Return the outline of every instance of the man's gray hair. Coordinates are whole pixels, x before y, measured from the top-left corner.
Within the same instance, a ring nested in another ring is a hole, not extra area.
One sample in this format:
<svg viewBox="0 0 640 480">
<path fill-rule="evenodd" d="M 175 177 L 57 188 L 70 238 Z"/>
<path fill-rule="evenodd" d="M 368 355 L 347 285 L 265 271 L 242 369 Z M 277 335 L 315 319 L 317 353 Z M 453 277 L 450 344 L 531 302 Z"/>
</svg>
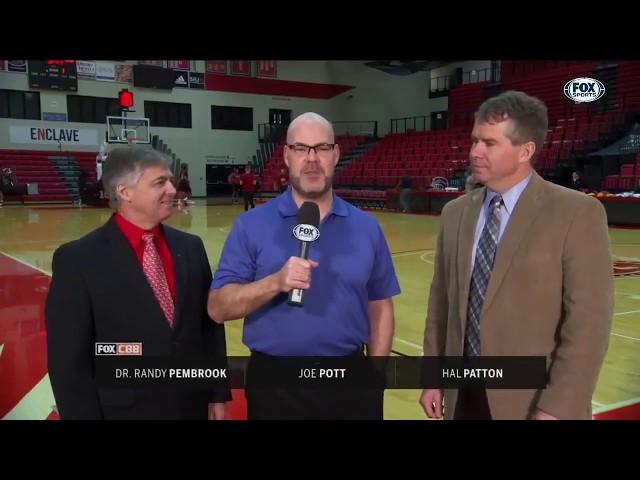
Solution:
<svg viewBox="0 0 640 480">
<path fill-rule="evenodd" d="M 291 142 L 289 141 L 291 133 L 300 123 L 309 122 L 315 122 L 320 124 L 326 127 L 330 135 L 331 141 L 335 140 L 334 130 L 332 125 L 327 119 L 320 115 L 316 113 L 312 112 L 306 112 L 296 117 L 289 125 L 287 131 L 287 143 Z"/>
<path fill-rule="evenodd" d="M 131 186 L 135 185 L 141 178 L 144 170 L 151 167 L 164 167 L 171 168 L 171 159 L 163 153 L 153 149 L 136 146 L 126 146 L 124 147 L 118 147 L 110 151 L 103 168 L 102 182 L 104 190 L 110 199 L 112 203 L 119 200 L 117 193 L 117 186 L 120 184 Z"/>
</svg>

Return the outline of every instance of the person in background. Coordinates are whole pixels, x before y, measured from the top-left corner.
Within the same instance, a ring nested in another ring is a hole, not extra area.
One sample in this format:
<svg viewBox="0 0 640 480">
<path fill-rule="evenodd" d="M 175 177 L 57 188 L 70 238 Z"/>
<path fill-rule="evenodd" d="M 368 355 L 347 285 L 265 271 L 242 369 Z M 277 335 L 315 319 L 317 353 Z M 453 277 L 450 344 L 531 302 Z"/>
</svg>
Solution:
<svg viewBox="0 0 640 480">
<path fill-rule="evenodd" d="M 239 199 L 241 191 L 240 178 L 241 176 L 237 167 L 234 167 L 232 171 L 228 177 L 228 184 L 230 184 L 232 188 L 232 204 L 239 203 Z"/>
<path fill-rule="evenodd" d="M 582 180 L 580 172 L 576 171 L 574 171 L 573 170 L 570 184 L 570 188 L 576 190 L 583 191 L 587 188 Z"/>
<path fill-rule="evenodd" d="M 405 213 L 410 212 L 412 191 L 412 179 L 410 175 L 405 171 L 404 171 L 402 176 L 396 188 L 401 188 L 400 200 L 399 198 L 402 212 Z"/>
<path fill-rule="evenodd" d="M 280 170 L 280 175 L 278 180 L 278 184 L 280 193 L 284 193 L 287 189 L 289 185 L 289 179 L 285 169 L 284 168 Z"/>
<path fill-rule="evenodd" d="M 244 200 L 244 210 L 247 211 L 250 205 L 252 209 L 255 208 L 254 199 L 254 194 L 256 190 L 257 186 L 257 178 L 251 171 L 251 165 L 246 165 L 245 169 L 245 173 L 240 177 L 240 184 L 242 189 Z"/>
</svg>

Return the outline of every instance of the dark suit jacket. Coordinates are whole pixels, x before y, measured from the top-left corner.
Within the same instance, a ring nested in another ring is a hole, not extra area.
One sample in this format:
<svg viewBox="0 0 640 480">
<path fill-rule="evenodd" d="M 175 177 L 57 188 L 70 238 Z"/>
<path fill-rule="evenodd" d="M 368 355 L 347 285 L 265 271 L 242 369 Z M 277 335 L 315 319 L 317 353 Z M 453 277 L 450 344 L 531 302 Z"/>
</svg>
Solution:
<svg viewBox="0 0 640 480">
<path fill-rule="evenodd" d="M 53 257 L 53 274 L 45 310 L 47 332 L 49 376 L 61 419 L 207 419 L 208 402 L 223 402 L 231 399 L 229 386 L 207 390 L 199 389 L 131 388 L 105 388 L 96 384 L 94 342 L 142 342 L 143 356 L 218 356 L 226 363 L 226 347 L 224 326 L 212 322 L 207 313 L 207 298 L 212 276 L 204 246 L 200 238 L 166 226 L 162 227 L 173 258 L 177 285 L 174 329 L 170 327 L 130 245 L 112 218 L 106 224 L 80 239 L 63 245 L 56 250 Z"/>
</svg>

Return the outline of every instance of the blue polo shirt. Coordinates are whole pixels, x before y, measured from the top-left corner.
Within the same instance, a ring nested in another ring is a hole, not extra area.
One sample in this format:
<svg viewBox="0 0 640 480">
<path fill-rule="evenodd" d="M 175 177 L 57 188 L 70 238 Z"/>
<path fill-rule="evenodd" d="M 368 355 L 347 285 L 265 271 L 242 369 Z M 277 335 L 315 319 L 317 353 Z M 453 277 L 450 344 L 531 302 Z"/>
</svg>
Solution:
<svg viewBox="0 0 640 480">
<path fill-rule="evenodd" d="M 302 308 L 288 305 L 288 294 L 281 293 L 244 319 L 243 341 L 250 350 L 272 355 L 291 356 L 329 356 L 347 355 L 370 341 L 368 302 L 389 298 L 401 292 L 386 240 L 378 223 L 373 217 L 334 195 L 332 210 L 320 224 L 320 237 L 310 245 L 309 258 L 318 262 L 319 266 L 312 270 L 311 288 L 304 292 Z M 259 280 L 280 270 L 291 256 L 298 256 L 300 243 L 293 235 L 298 209 L 289 190 L 261 207 L 247 211 L 237 219 L 226 241 L 211 286 L 212 291 L 231 283 L 245 284 Z"/>
</svg>

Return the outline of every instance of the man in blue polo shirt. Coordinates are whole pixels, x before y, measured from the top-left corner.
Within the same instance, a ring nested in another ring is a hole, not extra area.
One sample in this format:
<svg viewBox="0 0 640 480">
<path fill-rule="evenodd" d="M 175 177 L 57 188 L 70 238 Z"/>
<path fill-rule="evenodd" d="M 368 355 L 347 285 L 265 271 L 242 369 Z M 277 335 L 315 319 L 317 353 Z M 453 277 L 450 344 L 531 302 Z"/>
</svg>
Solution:
<svg viewBox="0 0 640 480">
<path fill-rule="evenodd" d="M 331 123 L 316 113 L 305 113 L 293 120 L 288 128 L 284 159 L 289 171 L 290 187 L 282 194 L 262 207 L 242 214 L 236 221 L 225 243 L 210 291 L 208 309 L 210 316 L 218 323 L 244 317 L 243 341 L 252 352 L 252 360 L 264 356 L 327 356 L 346 357 L 362 355 L 364 346 L 368 356 L 388 356 L 391 348 L 394 325 L 392 296 L 401 293 L 388 247 L 381 228 L 375 219 L 336 196 L 332 190 L 333 173 L 340 156 Z M 339 392 L 325 389 L 256 389 L 246 386 L 249 418 L 382 418 L 382 391 L 356 390 Z M 298 257 L 299 242 L 293 235 L 298 209 L 306 201 L 316 202 L 320 212 L 320 236 L 311 246 L 308 261 Z M 304 289 L 304 307 L 288 305 L 288 293 L 293 289 Z"/>
</svg>

